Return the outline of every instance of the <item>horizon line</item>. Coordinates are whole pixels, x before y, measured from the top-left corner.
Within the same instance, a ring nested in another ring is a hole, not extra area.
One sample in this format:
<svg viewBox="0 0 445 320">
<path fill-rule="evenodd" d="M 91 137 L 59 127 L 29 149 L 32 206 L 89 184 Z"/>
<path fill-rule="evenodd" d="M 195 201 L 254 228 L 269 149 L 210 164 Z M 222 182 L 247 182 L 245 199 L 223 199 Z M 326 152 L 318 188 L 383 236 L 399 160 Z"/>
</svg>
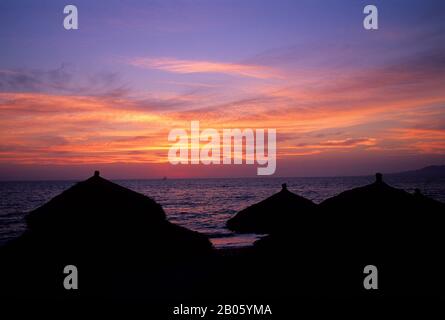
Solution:
<svg viewBox="0 0 445 320">
<path fill-rule="evenodd" d="M 311 176 L 250 176 L 228 177 L 170 177 L 172 178 L 166 177 L 138 178 L 104 178 L 102 175 L 102 178 L 112 181 L 120 181 L 137 180 L 141 181 L 148 180 L 158 180 L 162 181 L 173 180 L 204 180 L 219 179 L 223 180 L 246 179 L 285 179 L 285 178 L 289 179 L 297 178 L 301 179 L 310 178 L 342 178 L 365 177 L 372 177 L 376 175 L 374 174 L 381 173 L 384 175 L 394 175 L 401 174 L 406 172 L 417 171 L 425 169 L 430 167 L 445 166 L 445 164 L 432 164 L 424 167 L 401 171 L 395 172 L 384 172 L 378 171 L 374 173 L 367 174 L 351 175 L 333 175 Z M 94 175 L 94 171 L 92 175 L 86 178 L 72 179 L 29 179 L 7 180 L 0 179 L 0 183 L 7 182 L 77 182 L 82 181 L 88 179 Z"/>
</svg>

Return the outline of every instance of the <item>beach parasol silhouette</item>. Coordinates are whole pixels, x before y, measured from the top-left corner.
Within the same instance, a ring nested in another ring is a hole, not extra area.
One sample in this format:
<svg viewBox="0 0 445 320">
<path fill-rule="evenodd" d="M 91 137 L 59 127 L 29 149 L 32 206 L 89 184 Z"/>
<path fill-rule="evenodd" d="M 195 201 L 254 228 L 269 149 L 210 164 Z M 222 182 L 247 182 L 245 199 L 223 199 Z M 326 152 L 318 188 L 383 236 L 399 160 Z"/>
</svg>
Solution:
<svg viewBox="0 0 445 320">
<path fill-rule="evenodd" d="M 115 257 L 123 256 L 151 254 L 155 253 L 168 256 L 197 254 L 211 251 L 211 244 L 205 236 L 173 224 L 168 221 L 162 207 L 151 198 L 104 179 L 97 170 L 94 175 L 88 179 L 78 183 L 30 213 L 27 217 L 28 231 L 25 238 L 32 238 L 34 243 L 43 243 L 49 248 L 61 246 L 72 256 L 77 252 L 84 254 L 89 251 L 94 255 L 109 254 Z"/>
<path fill-rule="evenodd" d="M 445 264 L 442 253 L 444 242 L 445 205 L 422 194 L 418 190 L 413 194 L 389 185 L 383 180 L 383 175 L 377 172 L 375 181 L 368 185 L 345 191 L 320 203 L 312 216 L 311 223 L 306 223 L 302 233 L 296 227 L 294 232 L 280 232 L 269 235 L 255 242 L 255 248 L 262 261 L 273 261 L 272 266 L 279 261 L 278 266 L 289 265 L 290 272 L 279 266 L 277 273 L 282 273 L 286 279 L 292 277 L 292 270 L 297 270 L 309 280 L 309 288 L 341 287 L 346 294 L 364 294 L 363 287 L 359 275 L 365 266 L 371 264 L 376 266 L 383 275 L 379 293 L 384 294 L 403 293 L 409 295 L 434 295 L 441 291 L 445 282 L 443 271 Z M 322 269 L 329 265 L 329 273 Z"/>
<path fill-rule="evenodd" d="M 423 226 L 433 230 L 436 226 L 434 222 L 443 221 L 444 209 L 444 204 L 423 195 L 418 191 L 414 194 L 391 186 L 384 182 L 382 173 L 377 173 L 375 183 L 345 191 L 320 203 L 318 207 L 319 212 L 328 223 L 330 229 L 335 228 L 340 239 L 344 235 L 354 234 L 358 239 L 374 239 L 377 235 L 380 240 L 386 237 L 389 242 L 395 235 L 407 237 L 406 241 L 420 232 L 419 227 Z"/>
<path fill-rule="evenodd" d="M 8 284 L 8 290 L 23 292 L 22 288 L 28 288 L 26 294 L 39 294 L 47 290 L 50 295 L 64 292 L 61 283 L 62 271 L 65 265 L 75 265 L 81 271 L 84 294 L 111 293 L 108 285 L 116 285 L 110 278 L 130 283 L 137 287 L 137 282 L 127 280 L 142 273 L 147 282 L 151 282 L 151 287 L 159 289 L 168 281 L 174 282 L 168 272 L 171 265 L 183 265 L 194 264 L 198 270 L 200 259 L 213 255 L 213 247 L 206 236 L 169 222 L 161 206 L 151 198 L 128 189 L 105 179 L 96 171 L 94 176 L 73 186 L 30 213 L 27 217 L 28 230 L 22 235 L 0 249 L 0 258 L 6 262 L 0 269 L 0 275 Z M 27 272 L 30 268 L 33 272 Z"/>
<path fill-rule="evenodd" d="M 406 206 L 411 204 L 413 200 L 412 195 L 403 190 L 392 187 L 383 181 L 383 176 L 381 173 L 377 173 L 375 182 L 365 186 L 345 191 L 320 203 L 320 209 L 348 211 L 353 211 L 357 213 L 361 211 L 367 211 L 377 209 L 382 209 L 397 208 L 401 209 Z M 374 212 L 378 215 L 379 211 Z"/>
<path fill-rule="evenodd" d="M 445 213 L 444 204 L 423 195 L 418 191 L 413 194 L 403 190 L 392 187 L 383 181 L 382 173 L 377 173 L 375 182 L 365 186 L 352 189 L 341 193 L 320 203 L 318 208 L 324 219 L 330 222 L 330 228 L 336 226 L 338 231 L 345 229 L 351 229 L 345 234 L 349 234 L 355 230 L 357 238 L 365 238 L 378 233 L 381 240 L 385 236 L 391 239 L 396 234 L 412 239 L 414 234 L 419 234 L 421 226 L 432 230 L 436 227 L 436 223 L 442 223 Z"/>
<path fill-rule="evenodd" d="M 441 253 L 444 243 L 443 229 L 445 218 L 445 204 L 422 195 L 418 191 L 413 194 L 393 187 L 384 182 L 382 174 L 377 173 L 375 182 L 368 185 L 343 192 L 338 195 L 324 201 L 318 207 L 321 218 L 320 238 L 325 240 L 325 248 L 343 260 L 345 265 L 365 265 L 371 262 L 379 267 L 386 273 L 388 280 L 385 286 L 389 291 L 404 291 L 419 294 L 427 294 L 436 292 L 444 282 L 440 270 L 445 265 Z"/>
<path fill-rule="evenodd" d="M 233 217 L 227 221 L 227 226 L 230 230 L 242 233 L 254 233 L 263 234 L 275 232 L 286 229 L 290 227 L 295 227 L 296 221 L 304 219 L 305 215 L 310 215 L 316 206 L 313 202 L 288 190 L 286 184 L 283 184 L 281 191 L 258 203 L 252 205 L 240 211 Z"/>
</svg>

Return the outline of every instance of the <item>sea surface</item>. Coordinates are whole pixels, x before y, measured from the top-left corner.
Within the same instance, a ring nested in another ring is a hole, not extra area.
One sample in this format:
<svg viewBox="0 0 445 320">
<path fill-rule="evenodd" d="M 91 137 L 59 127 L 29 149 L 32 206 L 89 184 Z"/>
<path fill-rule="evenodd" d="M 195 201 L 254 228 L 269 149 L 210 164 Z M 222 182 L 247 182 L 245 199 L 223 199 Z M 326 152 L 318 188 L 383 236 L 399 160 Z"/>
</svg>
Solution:
<svg viewBox="0 0 445 320">
<path fill-rule="evenodd" d="M 225 228 L 225 222 L 238 211 L 250 205 L 260 201 L 281 190 L 281 183 L 287 183 L 289 190 L 312 200 L 317 203 L 348 189 L 372 183 L 375 177 L 364 177 L 294 178 L 250 178 L 228 179 L 192 179 L 146 180 L 115 180 L 114 182 L 150 197 L 162 205 L 170 221 L 191 229 L 208 235 L 216 248 L 238 247 L 250 245 L 257 239 L 259 235 L 238 235 L 233 233 Z M 40 206 L 71 186 L 77 181 L 45 181 L 21 182 L 8 181 L 0 183 L 0 245 L 20 235 L 26 228 L 24 218 L 28 212 Z M 409 192 L 413 192 L 415 188 L 419 188 L 424 194 L 445 203 L 445 178 L 420 178 L 388 176 L 384 180 L 393 186 L 404 189 Z"/>
</svg>

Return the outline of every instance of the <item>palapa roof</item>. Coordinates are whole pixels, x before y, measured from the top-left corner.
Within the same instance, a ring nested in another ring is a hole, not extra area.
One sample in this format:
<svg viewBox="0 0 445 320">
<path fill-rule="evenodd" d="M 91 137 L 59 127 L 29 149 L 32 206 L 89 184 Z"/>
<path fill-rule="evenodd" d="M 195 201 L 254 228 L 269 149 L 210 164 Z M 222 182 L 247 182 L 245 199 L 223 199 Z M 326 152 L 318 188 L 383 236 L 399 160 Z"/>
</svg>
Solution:
<svg viewBox="0 0 445 320">
<path fill-rule="evenodd" d="M 443 242 L 443 228 L 445 220 L 445 207 L 442 203 L 417 193 L 413 194 L 390 186 L 383 181 L 383 176 L 377 173 L 375 182 L 368 185 L 343 192 L 338 195 L 328 199 L 319 204 L 320 237 L 330 240 L 325 243 L 331 243 L 337 248 L 350 248 L 349 254 L 364 255 L 363 258 L 375 256 L 385 256 L 389 259 L 395 255 L 402 255 L 415 257 L 436 250 Z"/>
<path fill-rule="evenodd" d="M 383 175 L 377 172 L 375 182 L 365 186 L 345 191 L 320 203 L 319 208 L 324 211 L 328 210 L 333 213 L 354 212 L 358 214 L 361 212 L 367 212 L 371 211 L 376 214 L 388 212 L 397 213 L 407 213 L 416 210 L 431 210 L 444 204 L 420 194 L 419 190 L 414 195 L 401 189 L 395 188 L 389 185 L 383 181 Z"/>
<path fill-rule="evenodd" d="M 142 194 L 138 193 L 105 179 L 101 177 L 97 170 L 94 175 L 85 181 L 79 182 L 70 188 L 55 197 L 40 207 L 31 212 L 27 217 L 27 221 L 29 229 L 47 229 L 63 225 L 65 229 L 76 228 L 80 227 L 84 230 L 90 228 L 96 229 L 106 226 L 121 229 L 125 226 L 131 226 L 138 227 L 141 225 L 157 224 L 165 221 L 166 216 L 161 206 L 152 199 Z"/>
<path fill-rule="evenodd" d="M 144 195 L 118 185 L 101 177 L 97 170 L 93 176 L 71 187 L 32 212 L 27 216 L 28 230 L 24 238 L 51 248 L 63 247 L 76 251 L 90 251 L 99 250 L 116 254 L 146 254 L 156 252 L 167 255 L 188 254 L 192 252 L 208 252 L 212 247 L 206 236 L 171 223 L 167 220 L 163 208 L 152 199 Z"/>
<path fill-rule="evenodd" d="M 304 219 L 304 216 L 310 213 L 316 206 L 313 202 L 288 190 L 286 184 L 283 184 L 281 191 L 258 203 L 252 205 L 238 212 L 235 216 L 228 220 L 227 226 L 230 230 L 242 233 L 261 233 L 259 234 L 269 233 L 293 226 L 297 219 Z"/>
<path fill-rule="evenodd" d="M 445 223 L 445 204 L 423 195 L 417 190 L 414 194 L 392 187 L 383 181 L 383 176 L 377 173 L 375 183 L 345 191 L 320 203 L 308 223 L 299 229 L 297 225 L 288 232 L 283 232 L 270 235 L 259 240 L 255 243 L 257 250 L 269 253 L 285 253 L 291 250 L 297 250 L 300 258 L 304 261 L 312 261 L 314 255 L 322 259 L 335 259 L 342 260 L 347 264 L 357 263 L 361 264 L 370 261 L 376 261 L 375 263 L 407 261 L 414 266 L 414 261 L 419 264 L 428 263 L 432 265 L 442 259 L 440 253 L 443 249 L 445 238 L 443 230 Z"/>
</svg>

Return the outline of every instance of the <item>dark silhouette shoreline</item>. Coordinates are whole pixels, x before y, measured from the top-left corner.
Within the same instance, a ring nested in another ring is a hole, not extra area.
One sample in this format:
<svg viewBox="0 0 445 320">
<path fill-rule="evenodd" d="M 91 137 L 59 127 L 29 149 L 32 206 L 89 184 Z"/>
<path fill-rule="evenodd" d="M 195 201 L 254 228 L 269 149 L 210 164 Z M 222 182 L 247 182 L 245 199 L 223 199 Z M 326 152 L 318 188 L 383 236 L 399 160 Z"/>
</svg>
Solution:
<svg viewBox="0 0 445 320">
<path fill-rule="evenodd" d="M 81 299 L 140 299 L 155 302 L 186 301 L 266 300 L 273 301 L 295 297 L 355 298 L 413 296 L 442 297 L 444 259 L 440 253 L 444 243 L 443 233 L 445 205 L 423 195 L 418 190 L 414 195 L 387 185 L 380 174 L 372 184 L 343 192 L 317 205 L 293 193 L 284 184 L 281 192 L 237 213 L 228 223 L 231 229 L 240 232 L 269 233 L 251 247 L 215 250 L 204 235 L 173 224 L 168 221 L 161 206 L 149 198 L 104 179 L 96 172 L 94 176 L 75 185 L 28 215 L 28 229 L 25 234 L 0 248 L 0 278 L 1 284 L 0 297 L 6 299 L 51 299 L 71 301 Z M 363 288 L 363 267 L 370 264 L 378 266 L 381 282 L 379 290 L 369 291 Z M 81 276 L 79 290 L 65 290 L 62 285 L 65 276 L 62 271 L 65 265 L 76 265 Z"/>
</svg>

